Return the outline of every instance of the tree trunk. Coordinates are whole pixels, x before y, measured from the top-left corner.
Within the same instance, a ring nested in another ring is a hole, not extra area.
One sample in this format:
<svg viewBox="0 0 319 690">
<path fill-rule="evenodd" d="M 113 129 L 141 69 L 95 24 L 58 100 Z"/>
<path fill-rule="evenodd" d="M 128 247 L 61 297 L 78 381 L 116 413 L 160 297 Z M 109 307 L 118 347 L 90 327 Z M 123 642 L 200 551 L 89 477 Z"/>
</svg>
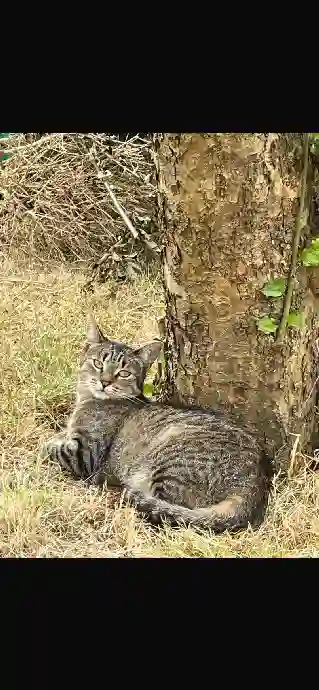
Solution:
<svg viewBox="0 0 319 690">
<path fill-rule="evenodd" d="M 268 314 L 280 322 L 285 298 L 274 299 L 265 297 L 261 291 L 269 279 L 289 277 L 303 167 L 303 136 L 299 134 L 229 134 L 208 134 L 156 135 L 154 153 L 158 179 L 160 217 L 165 246 L 163 262 L 167 309 L 166 316 L 166 397 L 183 403 L 226 408 L 255 426 L 269 453 L 277 457 L 279 465 L 286 468 L 295 434 L 300 434 L 300 442 L 308 451 L 314 428 L 317 367 L 314 347 L 316 338 L 315 323 L 317 305 L 307 270 L 298 263 L 291 308 L 302 315 L 304 323 L 299 329 L 287 327 L 281 344 L 274 334 L 266 334 L 257 328 L 258 321 Z M 309 207 L 312 168 L 309 162 L 305 210 Z M 307 230 L 305 226 L 301 234 L 303 244 Z"/>
</svg>

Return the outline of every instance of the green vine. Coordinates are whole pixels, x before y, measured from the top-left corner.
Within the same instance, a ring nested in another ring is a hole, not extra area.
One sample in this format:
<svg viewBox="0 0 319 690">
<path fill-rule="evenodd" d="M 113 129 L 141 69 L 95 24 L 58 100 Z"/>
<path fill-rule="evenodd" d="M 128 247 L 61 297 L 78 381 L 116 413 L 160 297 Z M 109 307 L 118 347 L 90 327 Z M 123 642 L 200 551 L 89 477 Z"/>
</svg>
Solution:
<svg viewBox="0 0 319 690">
<path fill-rule="evenodd" d="M 10 158 L 10 154 L 1 148 L 0 149 L 0 163 L 4 162 Z M 5 133 L 0 132 L 0 140 L 5 140 L 9 138 L 11 133 Z"/>
<path fill-rule="evenodd" d="M 310 134 L 306 132 L 304 137 L 303 160 L 303 170 L 301 182 L 300 200 L 293 241 L 291 263 L 284 303 L 283 313 L 281 319 L 278 329 L 276 339 L 278 344 L 282 343 L 284 337 L 290 311 L 294 286 L 299 247 L 300 241 L 301 231 L 304 226 L 304 207 L 306 194 L 307 182 L 309 152 Z"/>
</svg>

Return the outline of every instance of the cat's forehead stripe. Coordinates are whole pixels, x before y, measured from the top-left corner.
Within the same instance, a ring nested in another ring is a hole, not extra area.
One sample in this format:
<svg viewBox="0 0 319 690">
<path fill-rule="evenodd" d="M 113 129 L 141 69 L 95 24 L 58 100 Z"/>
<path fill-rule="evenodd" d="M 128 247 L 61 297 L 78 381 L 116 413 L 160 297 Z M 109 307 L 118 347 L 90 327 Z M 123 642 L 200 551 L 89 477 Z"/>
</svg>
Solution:
<svg viewBox="0 0 319 690">
<path fill-rule="evenodd" d="M 115 343 L 111 343 L 111 344 L 108 349 L 108 351 L 103 359 L 106 361 L 120 362 L 123 360 L 125 352 L 124 353 L 124 348 L 119 344 Z"/>
</svg>

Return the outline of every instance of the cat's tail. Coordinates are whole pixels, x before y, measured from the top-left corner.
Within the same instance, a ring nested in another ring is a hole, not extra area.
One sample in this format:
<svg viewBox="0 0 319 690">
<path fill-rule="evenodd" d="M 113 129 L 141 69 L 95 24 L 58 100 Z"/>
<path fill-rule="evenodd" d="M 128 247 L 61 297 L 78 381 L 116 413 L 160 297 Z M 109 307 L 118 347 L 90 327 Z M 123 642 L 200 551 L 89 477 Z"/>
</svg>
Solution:
<svg viewBox="0 0 319 690">
<path fill-rule="evenodd" d="M 155 496 L 146 495 L 142 490 L 126 486 L 126 500 L 134 506 L 137 511 L 141 513 L 154 524 L 167 523 L 173 526 L 188 525 L 203 529 L 209 529 L 214 532 L 233 531 L 246 528 L 250 524 L 255 527 L 262 523 L 267 503 L 267 493 L 261 486 L 258 495 L 252 495 L 248 498 L 244 498 L 238 494 L 231 494 L 225 500 L 207 507 L 191 509 L 180 505 L 172 504 Z"/>
</svg>

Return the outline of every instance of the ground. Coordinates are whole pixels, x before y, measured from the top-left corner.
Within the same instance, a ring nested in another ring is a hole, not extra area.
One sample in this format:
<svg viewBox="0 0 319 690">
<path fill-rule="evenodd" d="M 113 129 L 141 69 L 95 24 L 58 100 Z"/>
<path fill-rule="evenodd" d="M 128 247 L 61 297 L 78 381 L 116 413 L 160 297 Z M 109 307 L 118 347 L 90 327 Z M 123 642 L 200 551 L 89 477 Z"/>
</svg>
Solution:
<svg viewBox="0 0 319 690">
<path fill-rule="evenodd" d="M 227 534 L 216 536 L 207 533 L 199 534 L 191 529 L 154 529 L 135 514 L 134 510 L 123 505 L 119 494 L 87 487 L 84 483 L 65 476 L 59 468 L 41 457 L 41 447 L 63 420 L 72 400 L 78 355 L 84 340 L 87 312 L 90 307 L 107 335 L 130 342 L 141 343 L 157 335 L 157 319 L 163 312 L 161 287 L 157 278 L 151 275 L 139 277 L 133 285 L 122 285 L 115 294 L 113 284 L 106 284 L 96 290 L 94 295 L 83 296 L 80 290 L 86 279 L 83 274 L 57 267 L 50 272 L 20 267 L 13 261 L 3 260 L 0 269 L 0 432 L 1 442 L 0 507 L 0 556 L 5 557 L 224 557 L 319 557 L 319 475 L 306 469 L 307 459 L 304 468 L 288 482 L 279 476 L 275 478 L 265 522 L 256 532 L 249 529 L 234 536 Z"/>
</svg>

